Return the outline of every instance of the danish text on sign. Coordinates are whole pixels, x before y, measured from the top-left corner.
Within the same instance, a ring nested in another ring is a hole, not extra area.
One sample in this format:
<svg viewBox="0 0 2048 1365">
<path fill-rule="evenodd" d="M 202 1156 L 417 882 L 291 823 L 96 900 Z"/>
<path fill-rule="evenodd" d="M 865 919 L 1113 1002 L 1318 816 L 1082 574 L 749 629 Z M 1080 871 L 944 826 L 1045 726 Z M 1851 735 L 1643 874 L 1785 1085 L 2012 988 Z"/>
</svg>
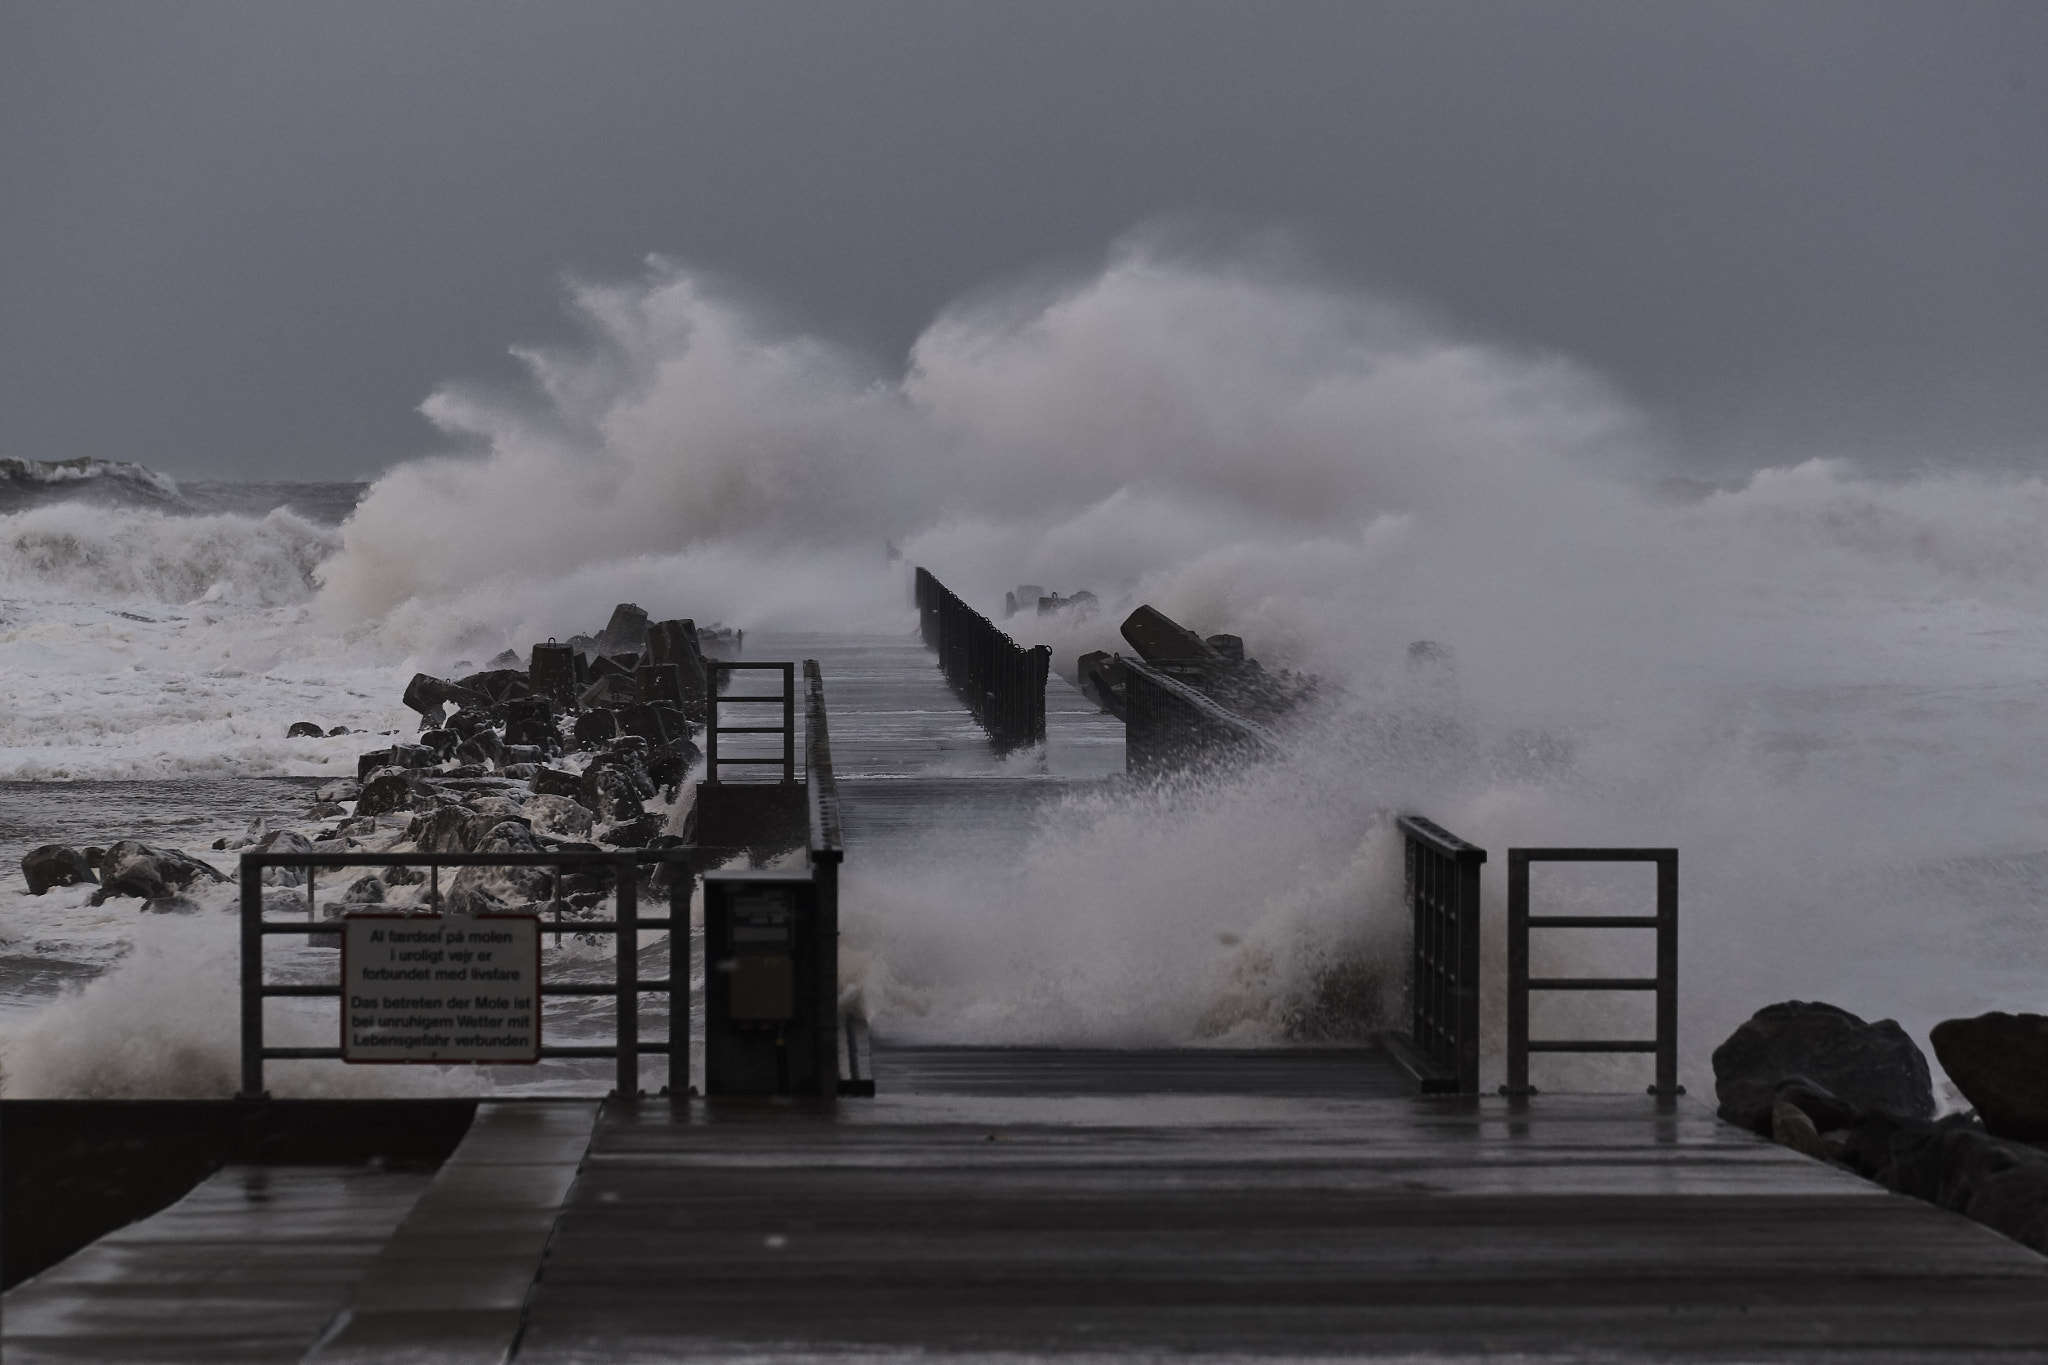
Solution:
<svg viewBox="0 0 2048 1365">
<path fill-rule="evenodd" d="M 349 1062 L 464 1062 L 525 1063 L 539 1060 L 539 918 L 529 915 L 444 916 L 366 913 L 347 916 L 343 937 L 343 1054 Z"/>
</svg>

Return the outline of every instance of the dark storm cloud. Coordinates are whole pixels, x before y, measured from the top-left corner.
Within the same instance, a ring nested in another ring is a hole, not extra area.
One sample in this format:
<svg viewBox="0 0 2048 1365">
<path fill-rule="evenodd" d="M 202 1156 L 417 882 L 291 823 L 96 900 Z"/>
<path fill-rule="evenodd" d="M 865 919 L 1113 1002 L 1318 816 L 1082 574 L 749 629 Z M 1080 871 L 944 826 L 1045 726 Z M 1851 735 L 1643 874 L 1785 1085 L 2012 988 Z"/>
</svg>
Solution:
<svg viewBox="0 0 2048 1365">
<path fill-rule="evenodd" d="M 1216 4 L 1182 0 L 1064 3 L 577 4 L 433 3 L 94 5 L 14 2 L 0 12 L 0 454 L 134 458 L 179 471 L 302 475 L 368 470 L 433 443 L 413 407 L 445 377 L 509 375 L 505 344 L 559 336 L 559 273 L 628 274 L 652 251 L 718 271 L 891 363 L 949 297 L 1051 265 L 1083 266 L 1123 232 L 1164 215 L 1301 233 L 1333 276 L 1428 302 L 1485 336 L 1569 351 L 1606 372 L 1672 424 L 1702 471 L 1801 453 L 1863 453 L 1880 462 L 2038 459 L 2048 424 L 2048 7 L 2035 3 Z"/>
</svg>

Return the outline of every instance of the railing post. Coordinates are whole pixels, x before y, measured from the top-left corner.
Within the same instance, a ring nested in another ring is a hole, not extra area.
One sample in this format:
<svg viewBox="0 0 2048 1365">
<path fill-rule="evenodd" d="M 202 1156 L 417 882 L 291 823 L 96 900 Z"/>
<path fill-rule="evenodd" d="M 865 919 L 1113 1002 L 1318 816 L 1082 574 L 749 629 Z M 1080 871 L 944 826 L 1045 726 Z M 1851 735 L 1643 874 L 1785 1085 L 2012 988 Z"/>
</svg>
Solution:
<svg viewBox="0 0 2048 1365">
<path fill-rule="evenodd" d="M 1533 1093 L 1528 1078 L 1529 1050 L 1529 859 L 1526 849 L 1510 849 L 1508 853 L 1507 961 L 1507 1080 L 1501 1092 L 1514 1097 Z"/>
<path fill-rule="evenodd" d="M 1663 851 L 1656 860 L 1657 898 L 1656 1078 L 1652 1093 L 1665 1097 L 1682 1094 L 1677 1072 L 1678 894 L 1678 856 L 1676 848 Z"/>
<path fill-rule="evenodd" d="M 671 1099 L 681 1099 L 691 1092 L 691 1007 L 690 984 L 693 977 L 694 949 L 690 921 L 690 905 L 695 886 L 695 860 L 671 852 L 666 858 L 669 892 L 670 944 L 669 1040 L 667 1089 Z"/>
<path fill-rule="evenodd" d="M 262 993 L 263 973 L 263 901 L 261 872 L 246 855 L 240 862 L 241 960 L 241 1086 L 238 1098 L 252 1100 L 269 1098 L 264 1088 L 264 998 Z"/>
<path fill-rule="evenodd" d="M 1456 1007 L 1459 1033 L 1456 1066 L 1460 1093 L 1477 1094 L 1479 1090 L 1480 1056 L 1480 866 L 1484 859 L 1483 851 L 1477 858 L 1460 858 L 1454 869 L 1458 884 L 1456 922 L 1458 969 Z"/>
<path fill-rule="evenodd" d="M 629 1100 L 639 1095 L 637 926 L 638 862 L 634 853 L 623 853 L 617 858 L 617 891 L 616 973 L 617 993 L 616 1038 L 616 1094 Z"/>
</svg>

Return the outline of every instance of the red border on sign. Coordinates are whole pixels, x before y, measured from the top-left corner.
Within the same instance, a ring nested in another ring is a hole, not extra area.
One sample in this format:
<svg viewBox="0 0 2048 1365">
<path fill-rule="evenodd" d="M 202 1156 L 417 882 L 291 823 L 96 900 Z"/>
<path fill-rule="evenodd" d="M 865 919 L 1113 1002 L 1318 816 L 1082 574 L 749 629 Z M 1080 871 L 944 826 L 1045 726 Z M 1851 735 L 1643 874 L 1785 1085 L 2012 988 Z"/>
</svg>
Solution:
<svg viewBox="0 0 2048 1365">
<path fill-rule="evenodd" d="M 356 1058 L 348 1056 L 348 933 L 341 933 L 341 1009 L 338 1023 L 343 1063 L 353 1065 L 517 1066 L 537 1064 L 541 1059 L 543 1012 L 541 989 L 541 916 L 532 913 L 490 914 L 462 917 L 442 913 L 414 914 L 386 911 L 353 913 L 342 916 L 343 920 L 444 921 L 463 917 L 474 921 L 505 920 L 531 921 L 535 926 L 533 967 L 534 999 L 534 1055 L 524 1058 L 494 1058 L 486 1060 L 468 1060 L 441 1058 Z"/>
</svg>

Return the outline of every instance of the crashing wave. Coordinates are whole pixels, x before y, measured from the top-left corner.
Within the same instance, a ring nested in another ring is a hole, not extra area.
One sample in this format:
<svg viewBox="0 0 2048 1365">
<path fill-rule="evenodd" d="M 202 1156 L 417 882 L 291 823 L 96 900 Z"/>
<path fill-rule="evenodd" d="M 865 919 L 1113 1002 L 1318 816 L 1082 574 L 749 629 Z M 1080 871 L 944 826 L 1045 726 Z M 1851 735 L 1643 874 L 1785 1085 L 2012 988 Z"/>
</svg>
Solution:
<svg viewBox="0 0 2048 1365">
<path fill-rule="evenodd" d="M 0 456 L 0 513 L 17 512 L 52 503 L 82 501 L 97 504 L 175 511 L 193 510 L 174 478 L 136 463 L 84 458 L 59 461 L 42 461 Z"/>
</svg>

